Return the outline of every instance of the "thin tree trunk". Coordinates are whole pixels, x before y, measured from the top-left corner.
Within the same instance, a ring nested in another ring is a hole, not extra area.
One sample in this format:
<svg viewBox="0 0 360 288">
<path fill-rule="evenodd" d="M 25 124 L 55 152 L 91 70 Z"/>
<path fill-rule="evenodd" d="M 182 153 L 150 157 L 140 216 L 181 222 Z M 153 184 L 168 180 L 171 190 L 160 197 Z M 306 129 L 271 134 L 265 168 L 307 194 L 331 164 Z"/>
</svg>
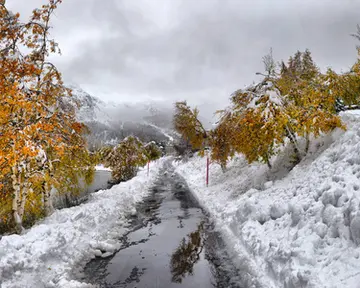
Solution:
<svg viewBox="0 0 360 288">
<path fill-rule="evenodd" d="M 309 133 L 306 133 L 306 139 L 305 154 L 307 154 L 308 153 L 310 145 L 310 137 Z"/>
<path fill-rule="evenodd" d="M 27 197 L 31 189 L 28 184 L 24 185 L 23 184 L 23 189 L 21 189 L 21 198 L 19 210 L 19 215 L 22 221 L 24 215 L 25 207 L 27 199 Z"/>
<path fill-rule="evenodd" d="M 12 207 L 13 217 L 16 227 L 15 225 L 16 231 L 20 234 L 23 230 L 22 221 L 22 217 L 21 217 L 19 212 L 20 202 L 20 192 L 21 192 L 19 180 L 17 177 L 18 172 L 16 166 L 13 166 L 12 169 L 12 177 L 11 175 L 12 180 L 13 196 Z"/>
<path fill-rule="evenodd" d="M 227 172 L 226 171 L 226 164 L 222 163 L 220 165 L 223 173 Z"/>
<path fill-rule="evenodd" d="M 294 166 L 298 164 L 299 163 L 301 159 L 300 155 L 300 151 L 298 149 L 297 145 L 296 145 L 293 143 L 292 142 L 295 158 L 294 156 L 294 161 L 293 161 L 295 165 Z"/>
<path fill-rule="evenodd" d="M 272 166 L 269 159 L 266 159 L 266 163 L 269 169 L 272 169 Z"/>
<path fill-rule="evenodd" d="M 295 135 L 290 131 L 289 127 L 286 127 L 287 134 L 288 134 L 287 136 L 292 144 L 293 146 L 295 157 L 295 161 L 294 159 L 295 164 L 298 164 L 300 162 L 301 158 L 300 150 L 297 144 L 297 142 L 295 138 Z"/>
<path fill-rule="evenodd" d="M 51 188 L 49 184 L 47 183 L 45 183 L 44 188 L 44 204 L 45 212 L 46 216 L 48 216 L 52 214 L 54 210 L 51 199 Z"/>
<path fill-rule="evenodd" d="M 49 180 L 50 179 L 53 177 L 53 168 L 52 161 L 48 159 L 48 169 L 47 176 L 49 177 L 45 177 L 44 190 L 44 205 L 46 217 L 52 214 L 54 210 L 52 201 L 51 194 L 52 185 L 50 185 Z"/>
<path fill-rule="evenodd" d="M 29 181 L 30 165 L 31 164 L 27 163 L 26 168 L 26 172 L 24 176 L 23 184 L 20 187 L 20 192 L 21 198 L 19 210 L 19 215 L 22 221 L 24 215 L 25 207 L 27 199 L 28 194 L 31 192 L 32 192 L 31 184 Z"/>
</svg>

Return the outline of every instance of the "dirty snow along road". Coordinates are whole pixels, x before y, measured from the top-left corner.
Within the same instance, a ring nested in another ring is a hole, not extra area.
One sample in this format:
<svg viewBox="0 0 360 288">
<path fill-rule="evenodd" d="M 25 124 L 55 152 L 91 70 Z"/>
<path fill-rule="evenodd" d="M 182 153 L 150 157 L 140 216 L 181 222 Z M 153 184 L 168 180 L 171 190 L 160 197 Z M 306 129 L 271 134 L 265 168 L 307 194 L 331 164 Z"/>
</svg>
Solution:
<svg viewBox="0 0 360 288">
<path fill-rule="evenodd" d="M 89 285 L 72 279 L 74 271 L 84 266 L 91 258 L 104 253 L 112 253 L 121 246 L 117 239 L 128 231 L 124 226 L 127 221 L 126 216 L 135 212 L 135 205 L 146 196 L 165 160 L 165 158 L 151 164 L 149 177 L 145 168 L 137 176 L 129 181 L 113 186 L 110 190 L 105 190 L 92 194 L 88 202 L 75 207 L 58 210 L 52 215 L 30 229 L 25 234 L 5 236 L 0 240 L 0 288 L 62 287 L 66 288 L 79 287 L 88 287 Z"/>
<path fill-rule="evenodd" d="M 151 189 L 151 194 L 136 206 L 137 214 L 131 218 L 128 226 L 129 232 L 122 239 L 122 245 L 119 251 L 113 256 L 104 259 L 98 258 L 90 262 L 85 269 L 85 276 L 81 281 L 89 282 L 105 287 L 139 288 L 144 287 L 199 287 L 238 288 L 238 271 L 233 264 L 225 249 L 224 243 L 218 232 L 214 231 L 212 224 L 203 212 L 189 190 L 185 181 L 179 175 L 172 173 L 174 169 L 169 160 L 165 165 L 157 180 Z"/>
</svg>

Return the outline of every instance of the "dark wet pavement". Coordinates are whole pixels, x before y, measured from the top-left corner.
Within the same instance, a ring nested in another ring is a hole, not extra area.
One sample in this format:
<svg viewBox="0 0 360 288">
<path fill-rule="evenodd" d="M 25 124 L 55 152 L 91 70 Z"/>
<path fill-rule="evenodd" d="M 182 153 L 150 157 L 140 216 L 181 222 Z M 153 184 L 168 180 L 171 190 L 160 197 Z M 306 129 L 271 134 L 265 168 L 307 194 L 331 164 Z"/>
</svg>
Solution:
<svg viewBox="0 0 360 288">
<path fill-rule="evenodd" d="M 236 284 L 237 272 L 226 252 L 223 242 L 191 194 L 184 180 L 178 175 L 174 173 L 172 165 L 168 161 L 152 189 L 150 195 L 137 205 L 137 215 L 128 220 L 130 232 L 121 239 L 123 244 L 120 250 L 114 255 L 106 259 L 98 258 L 88 263 L 85 269 L 85 280 L 103 287 L 149 288 L 194 287 L 223 287 L 241 287 Z"/>
</svg>

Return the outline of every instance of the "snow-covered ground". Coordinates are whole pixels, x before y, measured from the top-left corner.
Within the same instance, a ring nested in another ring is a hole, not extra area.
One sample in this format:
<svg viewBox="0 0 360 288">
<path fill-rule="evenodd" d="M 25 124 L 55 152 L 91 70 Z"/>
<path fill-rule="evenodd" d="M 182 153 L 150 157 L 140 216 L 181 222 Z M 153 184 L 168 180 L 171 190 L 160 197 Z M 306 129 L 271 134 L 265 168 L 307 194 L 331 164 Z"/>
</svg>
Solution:
<svg viewBox="0 0 360 288">
<path fill-rule="evenodd" d="M 113 171 L 109 168 L 103 166 L 105 165 L 102 164 L 98 164 L 100 165 L 96 165 L 95 168 L 96 171 Z"/>
<path fill-rule="evenodd" d="M 124 227 L 126 214 L 135 213 L 135 204 L 143 198 L 147 193 L 165 159 L 161 159 L 151 163 L 149 177 L 147 173 L 147 169 L 141 170 L 137 176 L 131 180 L 112 187 L 108 190 L 104 190 L 93 194 L 88 202 L 76 207 L 58 210 L 52 215 L 33 227 L 21 236 L 17 235 L 4 236 L 0 241 L 0 288 L 12 287 L 21 288 L 62 287 L 66 288 L 77 287 L 91 287 L 87 284 L 72 280 L 72 275 L 82 268 L 88 260 L 97 256 L 108 256 L 120 247 L 119 237 L 127 231 Z"/>
<path fill-rule="evenodd" d="M 248 165 L 242 156 L 232 160 L 226 173 L 222 173 L 220 167 L 214 163 L 211 167 L 209 188 L 205 184 L 205 167 L 206 159 L 195 157 L 185 164 L 176 163 L 178 172 L 184 176 L 195 195 L 212 216 L 234 254 L 239 267 L 244 273 L 245 287 L 360 287 L 360 131 L 360 117 L 355 112 L 341 115 L 348 128 L 346 132 L 336 131 L 331 135 L 315 142 L 312 148 L 313 154 L 308 156 L 289 173 L 285 173 L 284 162 L 280 158 L 275 161 L 273 170 L 269 171 L 266 165 L 256 164 Z"/>
</svg>

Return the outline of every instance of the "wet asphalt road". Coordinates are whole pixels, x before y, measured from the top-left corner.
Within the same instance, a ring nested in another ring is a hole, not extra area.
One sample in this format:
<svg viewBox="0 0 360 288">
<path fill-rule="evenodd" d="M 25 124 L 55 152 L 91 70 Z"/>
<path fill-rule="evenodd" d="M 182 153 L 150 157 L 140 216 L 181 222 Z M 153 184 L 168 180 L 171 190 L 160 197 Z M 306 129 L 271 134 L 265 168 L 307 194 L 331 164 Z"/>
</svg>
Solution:
<svg viewBox="0 0 360 288">
<path fill-rule="evenodd" d="M 151 190 L 150 195 L 137 205 L 137 215 L 129 219 L 129 226 L 130 232 L 121 239 L 122 247 L 116 254 L 106 259 L 97 258 L 88 263 L 85 269 L 84 280 L 102 287 L 140 288 L 203 287 L 216 287 L 223 288 L 240 287 L 236 283 L 239 276 L 237 270 L 232 264 L 226 252 L 223 241 L 190 193 L 186 183 L 179 175 L 175 174 L 172 165 L 168 161 Z"/>
</svg>

